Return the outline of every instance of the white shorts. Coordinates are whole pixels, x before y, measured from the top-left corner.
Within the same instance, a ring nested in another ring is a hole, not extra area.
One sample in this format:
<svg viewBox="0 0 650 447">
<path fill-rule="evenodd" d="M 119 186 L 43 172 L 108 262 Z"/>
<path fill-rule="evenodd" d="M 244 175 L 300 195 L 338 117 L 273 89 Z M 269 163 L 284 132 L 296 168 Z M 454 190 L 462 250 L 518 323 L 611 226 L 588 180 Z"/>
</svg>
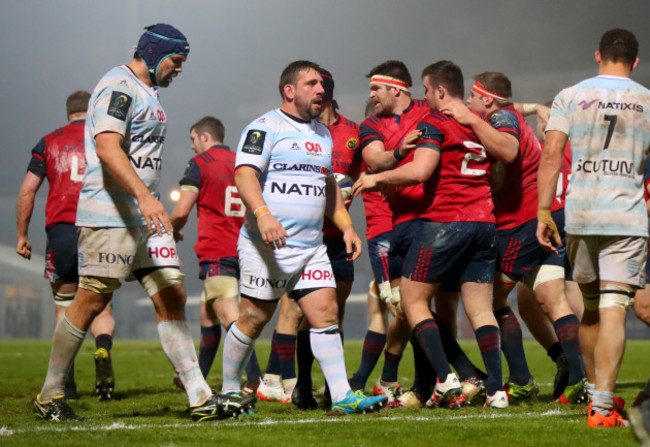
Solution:
<svg viewBox="0 0 650 447">
<path fill-rule="evenodd" d="M 335 288 L 335 281 L 325 245 L 314 247 L 304 248 L 286 247 L 273 250 L 262 243 L 256 244 L 249 239 L 240 235 L 238 242 L 238 253 L 240 264 L 240 293 L 245 296 L 257 299 L 270 301 L 277 300 L 286 292 L 305 289 L 330 287 Z"/>
<path fill-rule="evenodd" d="M 630 285 L 636 288 L 645 288 L 645 269 L 648 247 L 647 238 L 631 236 L 583 236 L 566 234 L 566 241 L 568 258 L 573 268 L 573 279 L 580 284 L 585 284 L 597 281 L 604 281 L 617 282 Z"/>
<path fill-rule="evenodd" d="M 79 227 L 78 255 L 79 275 L 134 280 L 133 272 L 140 269 L 155 267 L 172 267 L 179 268 L 179 260 L 173 236 L 165 233 L 161 236 L 155 234 L 149 234 L 146 227 L 130 227 L 126 228 L 118 227 L 101 228 Z"/>
</svg>

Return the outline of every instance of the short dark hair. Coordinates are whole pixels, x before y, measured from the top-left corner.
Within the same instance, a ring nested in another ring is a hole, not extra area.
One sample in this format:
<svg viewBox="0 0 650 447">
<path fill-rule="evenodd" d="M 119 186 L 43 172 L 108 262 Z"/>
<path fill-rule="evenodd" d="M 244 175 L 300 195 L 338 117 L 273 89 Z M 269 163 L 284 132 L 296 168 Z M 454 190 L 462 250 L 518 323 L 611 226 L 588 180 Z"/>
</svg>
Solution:
<svg viewBox="0 0 650 447">
<path fill-rule="evenodd" d="M 299 72 L 308 69 L 313 69 L 320 73 L 322 69 L 319 65 L 313 62 L 305 60 L 299 60 L 290 63 L 283 71 L 281 74 L 279 84 L 279 91 L 282 98 L 284 99 L 284 85 L 290 84 L 296 86 Z"/>
<path fill-rule="evenodd" d="M 365 77 L 370 78 L 375 75 L 381 75 L 393 77 L 405 83 L 410 87 L 412 86 L 412 79 L 407 67 L 403 62 L 395 60 L 388 60 L 374 67 Z"/>
<path fill-rule="evenodd" d="M 225 129 L 223 123 L 218 119 L 212 116 L 206 116 L 201 119 L 191 126 L 190 131 L 194 130 L 198 134 L 206 132 L 211 135 L 214 140 L 219 142 L 223 142 L 225 135 Z"/>
<path fill-rule="evenodd" d="M 75 113 L 87 112 L 88 106 L 89 101 L 91 96 L 87 91 L 76 91 L 69 95 L 66 101 L 66 111 L 68 115 Z"/>
<path fill-rule="evenodd" d="M 613 29 L 604 33 L 599 44 L 599 51 L 601 56 L 601 60 L 615 63 L 620 62 L 632 65 L 636 59 L 638 54 L 638 41 L 632 32 L 622 29 Z"/>
<path fill-rule="evenodd" d="M 512 89 L 510 80 L 505 74 L 498 72 L 485 72 L 474 76 L 475 81 L 477 81 L 489 90 L 504 98 L 512 98 Z M 505 101 L 497 100 L 499 102 L 503 102 Z"/>
<path fill-rule="evenodd" d="M 437 85 L 441 85 L 445 87 L 449 94 L 453 97 L 464 99 L 464 81 L 462 71 L 458 65 L 450 61 L 442 60 L 428 66 L 422 71 L 422 78 L 429 77 L 429 83 L 434 87 Z"/>
</svg>

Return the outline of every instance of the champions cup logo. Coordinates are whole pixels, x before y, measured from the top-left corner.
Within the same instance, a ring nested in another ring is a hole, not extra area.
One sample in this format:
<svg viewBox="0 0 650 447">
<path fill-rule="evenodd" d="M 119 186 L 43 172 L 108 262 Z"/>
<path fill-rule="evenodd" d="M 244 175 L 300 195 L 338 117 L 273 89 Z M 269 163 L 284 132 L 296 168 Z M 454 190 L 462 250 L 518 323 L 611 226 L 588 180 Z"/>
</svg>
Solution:
<svg viewBox="0 0 650 447">
<path fill-rule="evenodd" d="M 249 143 L 252 144 L 256 144 L 259 140 L 261 136 L 260 132 L 254 132 L 250 135 L 249 139 Z"/>
</svg>

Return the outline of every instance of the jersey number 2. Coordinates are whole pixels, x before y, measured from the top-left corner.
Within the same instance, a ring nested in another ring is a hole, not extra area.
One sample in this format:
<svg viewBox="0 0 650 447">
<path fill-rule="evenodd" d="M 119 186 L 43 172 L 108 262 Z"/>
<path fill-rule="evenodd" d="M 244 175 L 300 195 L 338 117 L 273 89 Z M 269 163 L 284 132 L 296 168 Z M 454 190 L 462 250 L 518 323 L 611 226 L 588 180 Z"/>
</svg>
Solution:
<svg viewBox="0 0 650 447">
<path fill-rule="evenodd" d="M 465 147 L 470 148 L 480 149 L 480 153 L 468 152 L 463 158 L 461 168 L 461 173 L 465 175 L 478 176 L 483 176 L 487 174 L 487 171 L 484 169 L 474 169 L 468 168 L 468 164 L 470 160 L 480 162 L 484 161 L 486 158 L 486 151 L 484 147 L 480 144 L 468 141 L 464 141 L 463 144 Z"/>
<path fill-rule="evenodd" d="M 238 193 L 236 186 L 230 186 L 226 187 L 225 192 L 225 203 L 224 212 L 226 216 L 233 217 L 245 217 L 246 209 Z"/>
</svg>

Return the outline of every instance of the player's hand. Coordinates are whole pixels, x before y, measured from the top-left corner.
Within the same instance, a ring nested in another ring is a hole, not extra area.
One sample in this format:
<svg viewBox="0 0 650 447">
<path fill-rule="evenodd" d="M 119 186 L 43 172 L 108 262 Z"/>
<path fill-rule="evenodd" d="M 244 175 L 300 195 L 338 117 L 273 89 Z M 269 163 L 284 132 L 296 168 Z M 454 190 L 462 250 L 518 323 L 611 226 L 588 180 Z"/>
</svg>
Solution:
<svg viewBox="0 0 650 447">
<path fill-rule="evenodd" d="M 347 261 L 353 261 L 359 258 L 361 254 L 362 250 L 362 243 L 359 237 L 354 229 L 353 225 L 348 225 L 343 228 L 343 239 L 345 243 L 346 247 L 346 253 L 348 254 Z"/>
<path fill-rule="evenodd" d="M 551 253 L 558 254 L 557 246 L 561 246 L 562 242 L 556 225 L 551 216 L 550 211 L 538 210 L 538 222 L 536 234 L 538 241 L 544 250 Z"/>
<path fill-rule="evenodd" d="M 351 197 L 356 197 L 365 191 L 373 191 L 377 190 L 377 186 L 376 175 L 372 174 L 362 174 L 357 181 L 353 184 Z"/>
<path fill-rule="evenodd" d="M 550 108 L 542 104 L 536 104 L 535 108 L 538 119 L 540 119 L 544 121 L 544 122 L 548 122 L 548 120 L 550 116 Z"/>
<path fill-rule="evenodd" d="M 442 109 L 441 108 L 441 112 L 446 115 L 450 116 L 456 120 L 460 124 L 464 126 L 470 126 L 475 120 L 480 119 L 477 115 L 472 112 L 464 103 L 460 102 L 453 102 Z"/>
<path fill-rule="evenodd" d="M 24 258 L 29 259 L 27 260 L 31 259 L 32 250 L 31 249 L 31 244 L 28 238 L 24 237 L 20 237 L 18 241 L 16 249 L 16 253 Z"/>
<path fill-rule="evenodd" d="M 162 236 L 163 231 L 169 234 L 173 234 L 173 227 L 170 218 L 161 202 L 152 195 L 148 195 L 137 203 L 142 214 L 145 219 L 147 228 L 150 234 L 155 232 L 160 236 Z"/>
<path fill-rule="evenodd" d="M 416 129 L 408 133 L 404 138 L 401 143 L 399 153 L 404 157 L 416 147 L 416 143 L 420 136 L 420 131 Z"/>
<path fill-rule="evenodd" d="M 286 239 L 288 235 L 281 223 L 271 214 L 267 212 L 268 213 L 262 215 L 257 219 L 258 227 L 264 243 L 267 247 L 271 247 L 273 250 L 281 248 L 286 246 Z"/>
</svg>

